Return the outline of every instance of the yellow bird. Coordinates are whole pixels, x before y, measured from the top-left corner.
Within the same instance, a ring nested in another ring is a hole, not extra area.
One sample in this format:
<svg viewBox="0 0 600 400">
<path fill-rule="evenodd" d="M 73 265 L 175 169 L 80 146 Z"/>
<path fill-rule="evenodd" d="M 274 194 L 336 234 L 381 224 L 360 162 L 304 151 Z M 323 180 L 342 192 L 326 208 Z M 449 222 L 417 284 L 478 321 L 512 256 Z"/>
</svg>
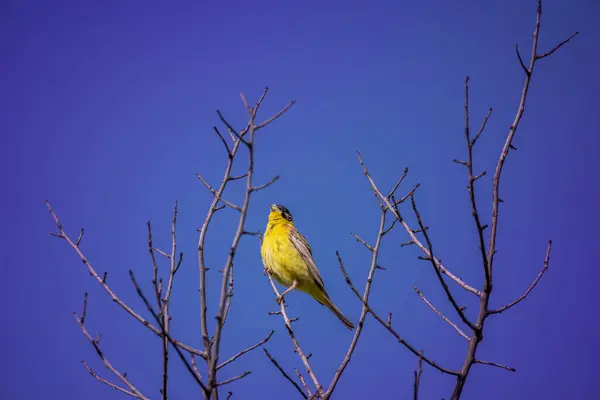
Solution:
<svg viewBox="0 0 600 400">
<path fill-rule="evenodd" d="M 292 215 L 286 207 L 272 204 L 270 210 L 267 226 L 261 248 L 261 255 L 266 272 L 271 274 L 275 280 L 287 288 L 277 299 L 278 304 L 283 300 L 284 296 L 295 288 L 310 295 L 321 304 L 329 308 L 342 322 L 350 330 L 354 329 L 352 322 L 336 307 L 327 294 L 323 282 L 312 255 L 312 251 L 306 238 L 295 228 Z"/>
</svg>

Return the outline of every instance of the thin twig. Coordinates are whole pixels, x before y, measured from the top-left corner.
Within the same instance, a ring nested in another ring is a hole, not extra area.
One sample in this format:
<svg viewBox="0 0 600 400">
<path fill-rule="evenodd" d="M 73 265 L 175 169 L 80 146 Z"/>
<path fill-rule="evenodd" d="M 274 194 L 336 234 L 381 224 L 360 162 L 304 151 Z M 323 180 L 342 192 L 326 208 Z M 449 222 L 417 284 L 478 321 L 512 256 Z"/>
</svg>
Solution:
<svg viewBox="0 0 600 400">
<path fill-rule="evenodd" d="M 392 203 L 377 187 L 374 181 L 364 163 L 360 153 L 358 153 L 358 158 L 364 173 L 368 180 L 374 192 L 378 197 L 390 210 L 402 225 L 412 240 L 427 257 L 431 257 L 427 249 L 419 240 L 408 224 L 399 212 L 397 207 L 394 207 Z M 463 281 L 457 276 L 453 274 L 447 269 L 443 265 L 438 259 L 432 258 L 440 272 L 446 275 L 464 289 L 480 297 L 481 296 L 481 292 Z"/>
<path fill-rule="evenodd" d="M 390 191 L 387 197 L 390 198 L 393 196 L 400 185 L 407 175 L 408 173 L 408 167 L 406 167 L 403 172 L 403 173 L 394 186 Z"/>
<path fill-rule="evenodd" d="M 91 275 L 109 295 L 115 303 L 116 303 L 135 319 L 137 320 L 158 336 L 161 337 L 161 330 L 156 327 L 136 312 L 118 297 L 106 283 L 106 271 L 102 277 L 96 272 L 96 271 L 88 260 L 67 234 L 48 201 L 46 201 L 46 205 L 54 220 L 63 238 L 77 254 Z M 177 340 L 173 340 L 173 344 L 193 354 L 194 354 L 206 359 L 206 352 L 194 348 Z"/>
<path fill-rule="evenodd" d="M 153 316 L 161 328 L 162 332 L 162 335 L 166 336 L 169 341 L 173 344 L 175 349 L 186 367 L 191 374 L 202 389 L 205 394 L 210 393 L 210 392 L 206 386 L 202 381 L 196 374 L 192 365 L 188 362 L 186 358 L 179 348 L 179 346 L 176 346 L 173 340 L 168 332 L 164 331 L 161 318 L 157 314 L 152 307 L 147 298 L 144 294 L 136 280 L 133 271 L 129 270 L 130 278 L 135 288 L 138 295 L 142 300 L 146 306 L 148 310 Z"/>
<path fill-rule="evenodd" d="M 442 275 L 434 260 L 434 258 L 431 241 L 423 223 L 422 219 L 416 205 L 413 194 L 411 197 L 411 202 L 415 216 L 420 227 L 426 240 L 427 245 L 430 256 L 429 260 L 431 261 L 434 270 L 448 298 L 455 309 L 457 313 L 463 322 L 469 326 L 472 330 L 478 330 L 478 328 L 467 318 L 462 309 L 457 303 Z"/>
<path fill-rule="evenodd" d="M 280 177 L 278 174 L 277 176 L 276 176 L 266 183 L 252 188 L 251 190 L 254 191 L 258 191 L 264 189 L 268 187 L 277 181 Z"/>
<path fill-rule="evenodd" d="M 233 382 L 243 378 L 251 374 L 251 371 L 246 371 L 241 374 L 237 376 L 230 378 L 224 381 L 220 382 L 217 383 L 217 386 L 222 386 Z"/>
<path fill-rule="evenodd" d="M 552 243 L 551 239 L 548 243 L 544 262 L 543 267 L 540 272 L 532 283 L 523 294 L 518 298 L 512 302 L 500 308 L 488 311 L 488 314 L 498 314 L 503 312 L 514 306 L 526 298 L 529 294 L 534 288 L 547 270 L 549 266 L 549 261 Z"/>
<path fill-rule="evenodd" d="M 417 366 L 417 370 L 414 371 L 414 375 L 413 394 L 413 398 L 414 400 L 418 400 L 418 392 L 420 383 L 420 379 L 422 372 L 422 359 L 423 361 L 422 350 L 419 355 L 418 363 Z"/>
<path fill-rule="evenodd" d="M 549 51 L 540 55 L 536 55 L 536 59 L 539 60 L 549 56 L 566 44 L 572 39 L 579 34 L 579 32 L 575 32 L 568 38 L 564 40 L 557 45 Z"/>
<path fill-rule="evenodd" d="M 262 128 L 265 127 L 280 117 L 292 107 L 295 103 L 295 101 L 291 101 L 281 110 L 276 114 L 267 120 L 260 124 L 256 126 L 255 126 L 254 130 L 257 131 Z"/>
<path fill-rule="evenodd" d="M 232 156 L 231 155 L 231 151 L 227 142 L 220 132 L 216 126 L 214 126 L 213 129 L 219 137 L 221 140 L 226 150 L 228 157 Z"/>
<path fill-rule="evenodd" d="M 379 316 L 364 300 L 350 279 L 342 263 L 340 263 L 340 267 L 347 283 L 358 299 L 367 307 L 367 311 L 383 326 L 403 345 L 416 356 L 420 356 L 420 352 L 417 350 L 398 334 L 398 333 L 391 325 L 391 318 L 389 324 L 381 318 Z M 436 363 L 427 357 L 423 357 L 423 360 L 430 365 L 441 372 L 453 375 L 458 376 L 459 372 L 441 367 Z"/>
<path fill-rule="evenodd" d="M 271 362 L 282 374 L 298 391 L 304 399 L 307 399 L 308 397 L 300 387 L 285 371 L 280 365 L 271 355 L 266 348 L 262 348 L 265 354 Z"/>
<path fill-rule="evenodd" d="M 511 372 L 516 372 L 516 369 L 508 366 L 492 362 L 480 360 L 475 360 L 474 363 L 485 365 L 493 366 L 499 368 L 504 369 Z"/>
<path fill-rule="evenodd" d="M 197 178 L 200 180 L 211 193 L 215 198 L 218 192 L 198 173 L 196 173 Z M 227 206 L 237 211 L 241 211 L 241 208 L 235 204 L 232 203 L 220 197 L 219 200 L 225 204 Z"/>
<path fill-rule="evenodd" d="M 239 352 L 222 363 L 217 366 L 217 370 L 219 370 L 243 355 L 261 346 L 267 342 L 271 337 L 274 333 L 273 329 L 269 334 L 269 335 L 259 342 Z"/>
<path fill-rule="evenodd" d="M 75 244 L 78 248 L 80 244 L 84 234 L 84 230 L 82 227 L 80 230 L 80 233 L 78 238 L 75 243 Z"/>
<path fill-rule="evenodd" d="M 103 362 L 105 366 L 127 386 L 129 390 L 133 395 L 139 399 L 148 399 L 132 384 L 131 384 L 124 374 L 120 373 L 117 369 L 113 367 L 104 354 L 99 346 L 98 342 L 91 337 L 80 318 L 79 318 L 75 312 L 73 314 L 84 335 L 90 342 Z"/>
<path fill-rule="evenodd" d="M 134 397 L 139 398 L 136 394 L 121 387 L 108 381 L 108 380 L 102 378 L 94 371 L 87 365 L 85 361 L 82 361 L 83 366 L 85 367 L 90 375 L 99 381 L 120 392 L 128 395 Z"/>
<path fill-rule="evenodd" d="M 357 345 L 363 329 L 368 310 L 367 306 L 369 298 L 373 278 L 378 265 L 378 257 L 381 244 L 384 234 L 387 210 L 382 206 L 381 212 L 379 228 L 375 245 L 371 250 L 372 254 L 371 263 L 363 295 L 361 296 L 362 304 L 361 314 L 355 331 L 347 352 L 336 372 L 323 398 L 327 399 L 331 396 L 345 369 L 349 363 Z M 336 255 L 341 266 L 342 264 L 340 253 L 336 251 Z"/>
<path fill-rule="evenodd" d="M 248 149 L 248 164 L 244 199 L 241 208 L 236 231 L 223 269 L 219 302 L 216 318 L 217 322 L 212 340 L 207 341 L 210 355 L 207 361 L 208 367 L 208 386 L 214 400 L 218 399 L 217 384 L 217 371 L 222 333 L 227 316 L 233 292 L 233 261 L 241 238 L 246 231 L 245 224 L 252 192 L 258 189 L 253 186 L 254 160 L 254 146 L 255 134 L 258 128 L 255 124 L 256 113 L 268 90 L 266 88 L 257 105 L 249 110 L 250 118 L 246 128 L 238 135 L 228 122 L 223 118 L 222 114 L 218 112 L 220 118 L 238 138 L 236 145 L 240 142 L 244 143 Z M 230 160 L 221 187 L 224 188 L 230 175 L 232 158 Z M 289 106 L 276 115 L 271 121 L 286 112 Z M 278 180 L 275 178 L 270 182 L 258 188 L 263 188 Z M 223 191 L 214 191 L 221 198 Z M 204 264 L 202 259 L 200 265 L 203 272 Z M 244 134 L 248 134 L 247 138 L 243 140 Z M 203 302 L 205 307 L 205 293 Z M 202 318 L 206 319 L 206 312 Z"/>
<path fill-rule="evenodd" d="M 501 175 L 509 151 L 514 148 L 513 141 L 520 122 L 523 116 L 529 88 L 536 61 L 550 55 L 578 34 L 576 32 L 547 53 L 540 55 L 537 52 L 541 22 L 542 8 L 542 1 L 538 0 L 537 4 L 536 23 L 532 43 L 529 65 L 526 69 L 526 74 L 517 110 L 498 160 L 492 183 L 492 214 L 487 254 L 487 259 L 490 283 L 493 279 L 494 257 L 497 251 L 496 246 L 499 218 L 499 204 L 503 202 L 499 195 Z M 481 333 L 487 316 L 497 310 L 489 311 L 488 307 L 491 290 L 491 286 L 482 294 L 477 322 L 480 329 L 469 343 L 469 347 L 451 397 L 454 400 L 460 398 L 471 367 L 476 362 L 475 354 L 483 336 Z M 525 295 L 501 309 L 503 311 L 522 301 L 538 282 L 542 274 L 540 273 Z M 520 59 L 521 65 L 525 65 Z"/>
<path fill-rule="evenodd" d="M 373 252 L 373 247 L 368 244 L 362 239 L 357 235 L 355 233 L 351 233 L 351 234 L 355 239 L 366 247 L 369 251 Z"/>
<path fill-rule="evenodd" d="M 429 307 L 441 318 L 456 330 L 461 336 L 467 340 L 468 340 L 472 339 L 467 335 L 453 322 L 448 318 L 445 316 L 438 310 L 433 305 L 424 295 L 418 288 L 416 285 L 413 285 L 414 290 Z"/>
<path fill-rule="evenodd" d="M 485 174 L 485 172 L 479 176 L 474 178 L 473 171 L 473 147 L 476 140 L 480 136 L 484 129 L 491 112 L 491 108 L 474 140 L 471 141 L 469 123 L 469 77 L 467 76 L 465 80 L 465 136 L 468 152 L 468 162 L 467 166 L 468 172 L 468 188 L 472 210 L 472 215 L 477 229 L 479 245 L 485 277 L 484 292 L 489 294 L 492 286 L 491 277 L 485 247 L 484 232 L 478 211 L 474 184 L 476 180 Z"/>
<path fill-rule="evenodd" d="M 294 372 L 295 372 L 306 391 L 306 392 L 310 398 L 312 396 L 312 392 L 305 380 L 303 375 L 295 368 L 294 367 Z"/>
<path fill-rule="evenodd" d="M 309 376 L 313 382 L 316 388 L 316 392 L 319 394 L 323 392 L 323 388 L 310 365 L 308 358 L 301 348 L 294 332 L 291 325 L 292 321 L 290 319 L 287 314 L 286 309 L 285 301 L 281 301 L 280 306 L 280 310 L 286 327 L 289 335 L 294 347 L 295 351 L 301 359 Z M 276 287 L 271 274 L 266 274 L 277 298 L 279 298 L 280 294 Z"/>
</svg>

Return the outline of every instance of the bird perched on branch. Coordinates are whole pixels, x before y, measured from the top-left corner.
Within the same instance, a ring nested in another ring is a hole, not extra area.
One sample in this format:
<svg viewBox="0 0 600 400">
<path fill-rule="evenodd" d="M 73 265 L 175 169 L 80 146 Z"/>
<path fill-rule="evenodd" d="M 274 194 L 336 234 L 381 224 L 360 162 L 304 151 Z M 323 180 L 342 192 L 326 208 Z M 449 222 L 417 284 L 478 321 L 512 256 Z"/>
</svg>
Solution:
<svg viewBox="0 0 600 400">
<path fill-rule="evenodd" d="M 354 329 L 354 325 L 335 305 L 326 293 L 323 281 L 312 256 L 312 251 L 306 238 L 295 228 L 292 215 L 286 207 L 272 204 L 270 210 L 267 226 L 261 248 L 261 255 L 266 272 L 272 275 L 276 281 L 288 288 L 276 299 L 279 304 L 290 291 L 297 289 L 310 295 L 321 304 L 329 308 L 342 322 L 350 330 Z"/>
</svg>

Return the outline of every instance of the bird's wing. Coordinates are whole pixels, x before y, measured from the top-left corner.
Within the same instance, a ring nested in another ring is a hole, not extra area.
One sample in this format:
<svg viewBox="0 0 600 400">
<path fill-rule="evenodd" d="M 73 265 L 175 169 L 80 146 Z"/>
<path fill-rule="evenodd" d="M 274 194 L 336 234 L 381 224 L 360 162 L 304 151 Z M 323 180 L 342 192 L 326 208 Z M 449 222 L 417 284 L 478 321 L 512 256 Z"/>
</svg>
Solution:
<svg viewBox="0 0 600 400">
<path fill-rule="evenodd" d="M 306 238 L 296 229 L 292 229 L 289 237 L 291 242 L 298 251 L 305 262 L 308 268 L 309 272 L 315 280 L 315 282 L 319 285 L 321 289 L 324 289 L 324 283 L 317 268 L 314 260 L 312 254 L 312 250 Z"/>
</svg>

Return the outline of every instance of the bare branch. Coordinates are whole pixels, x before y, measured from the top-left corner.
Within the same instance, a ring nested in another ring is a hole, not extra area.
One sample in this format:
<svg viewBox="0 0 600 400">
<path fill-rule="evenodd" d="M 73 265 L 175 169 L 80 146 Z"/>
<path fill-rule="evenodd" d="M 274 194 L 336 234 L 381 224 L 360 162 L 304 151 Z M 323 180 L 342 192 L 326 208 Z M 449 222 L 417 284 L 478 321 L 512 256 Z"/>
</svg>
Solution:
<svg viewBox="0 0 600 400">
<path fill-rule="evenodd" d="M 211 186 L 208 183 L 199 173 L 196 173 L 197 178 L 201 180 L 201 181 L 205 186 L 211 193 L 212 195 L 216 197 L 218 192 Z M 219 200 L 225 204 L 227 206 L 239 212 L 241 209 L 240 207 L 220 197 Z"/>
<path fill-rule="evenodd" d="M 89 292 L 85 292 L 84 295 L 84 299 L 82 311 L 80 320 L 82 325 L 83 324 L 84 324 L 87 311 L 88 293 Z"/>
<path fill-rule="evenodd" d="M 94 340 L 90 335 L 84 325 L 82 321 L 75 312 L 73 314 L 84 335 L 90 342 L 96 351 L 98 356 L 103 362 L 107 369 L 109 369 L 113 374 L 119 378 L 128 389 L 131 394 L 139 399 L 143 399 L 147 400 L 147 398 L 132 384 L 129 381 L 125 376 L 116 369 L 111 364 L 106 357 L 99 346 L 98 341 Z M 111 387 L 116 388 L 115 385 Z"/>
<path fill-rule="evenodd" d="M 153 268 L 153 273 L 152 282 L 154 287 L 154 291 L 158 308 L 160 313 L 162 308 L 161 299 L 161 295 L 162 287 L 159 287 L 158 268 L 158 266 L 154 252 L 152 236 L 151 222 L 149 221 L 147 222 L 148 236 L 148 247 L 152 262 Z"/>
<path fill-rule="evenodd" d="M 490 118 L 492 112 L 492 108 L 490 106 L 488 113 L 485 117 L 483 122 L 478 132 L 475 137 L 471 142 L 471 146 L 475 146 L 476 143 L 479 138 L 485 129 L 486 126 L 489 118 Z"/>
<path fill-rule="evenodd" d="M 406 167 L 403 172 L 403 173 L 394 186 L 387 196 L 389 198 L 391 198 L 395 193 L 398 188 L 407 175 L 408 171 L 408 167 Z"/>
<path fill-rule="evenodd" d="M 82 361 L 83 366 L 86 368 L 90 375 L 99 381 L 120 392 L 128 395 L 134 397 L 139 398 L 136 394 L 123 388 L 119 387 L 119 386 L 112 383 L 107 380 L 102 378 L 94 371 L 87 365 L 85 361 Z"/>
<path fill-rule="evenodd" d="M 471 178 L 473 182 L 473 183 L 477 181 L 479 179 L 486 175 L 487 173 L 488 172 L 484 171 L 482 172 L 476 176 L 475 176 Z"/>
<path fill-rule="evenodd" d="M 268 125 L 280 117 L 292 107 L 295 103 L 295 101 L 290 101 L 285 107 L 272 117 L 260 124 L 256 126 L 255 126 L 254 130 L 257 131 Z"/>
<path fill-rule="evenodd" d="M 493 366 L 499 368 L 507 370 L 511 372 L 516 372 L 516 369 L 511 367 L 500 364 L 495 363 L 487 361 L 479 360 L 475 360 L 474 363 L 485 365 Z"/>
<path fill-rule="evenodd" d="M 241 132 L 243 133 L 238 133 L 229 123 L 223 116 L 220 111 L 221 110 L 217 110 L 217 113 L 221 121 L 225 124 L 228 129 L 229 133 L 234 135 L 237 139 L 238 140 L 248 146 L 249 143 L 243 138 L 243 135 L 244 131 Z"/>
<path fill-rule="evenodd" d="M 237 176 L 232 176 L 228 177 L 228 180 L 231 181 L 239 180 L 247 177 L 248 175 L 248 173 L 247 172 Z"/>
<path fill-rule="evenodd" d="M 422 372 L 422 359 L 423 361 L 422 350 L 419 355 L 419 357 L 417 366 L 417 370 L 414 371 L 414 375 L 413 394 L 413 398 L 414 400 L 418 400 L 418 393 L 420 381 L 420 379 Z"/>
<path fill-rule="evenodd" d="M 368 244 L 362 239 L 357 235 L 355 233 L 351 233 L 352 236 L 356 238 L 355 239 L 366 247 L 369 251 L 373 252 L 373 247 Z"/>
<path fill-rule="evenodd" d="M 246 231 L 245 225 L 251 194 L 258 189 L 253 186 L 254 160 L 254 146 L 255 134 L 258 129 L 255 123 L 256 113 L 266 94 L 267 88 L 250 114 L 250 118 L 246 129 L 240 134 L 234 133 L 238 138 L 238 143 L 242 142 L 248 147 L 248 161 L 245 194 L 241 208 L 237 227 L 222 274 L 221 288 L 218 309 L 216 317 L 217 321 L 212 341 L 207 340 L 210 353 L 208 361 L 208 388 L 212 393 L 213 399 L 217 400 L 218 396 L 216 389 L 218 385 L 216 376 L 223 328 L 228 312 L 233 292 L 233 262 L 241 238 Z M 226 172 L 222 187 L 226 185 L 231 169 L 231 159 Z M 201 280 L 204 280 L 204 263 L 201 259 Z M 270 120 L 273 120 L 283 114 L 290 107 L 287 107 Z M 206 301 L 202 282 L 201 287 L 203 295 L 203 306 L 206 307 Z M 202 327 L 204 335 L 206 324 L 203 320 Z M 258 188 L 266 187 L 277 179 L 273 179 L 271 182 Z M 219 111 L 218 113 L 222 120 L 227 124 Z M 217 191 L 219 198 L 223 193 Z M 247 133 L 247 139 L 241 139 Z M 199 245 L 199 253 L 202 252 Z M 206 313 L 203 318 L 205 321 Z"/>
<path fill-rule="evenodd" d="M 366 167 L 359 152 L 358 154 L 358 158 L 364 173 L 368 180 L 374 192 L 377 196 L 390 210 L 402 225 L 412 240 L 427 257 L 431 257 L 427 249 L 418 239 L 415 234 L 399 212 L 398 208 L 393 206 L 390 200 L 385 196 L 381 192 L 377 187 Z M 433 259 L 441 273 L 446 275 L 464 289 L 480 297 L 481 296 L 481 292 L 463 281 L 444 267 L 440 260 L 433 258 Z"/>
<path fill-rule="evenodd" d="M 384 236 L 388 233 L 393 229 L 395 225 L 398 221 L 397 219 L 394 219 L 388 228 L 385 229 L 382 234 Z"/>
<path fill-rule="evenodd" d="M 160 254 L 162 256 L 166 258 L 170 258 L 170 255 L 166 253 L 158 248 L 154 247 L 153 250 Z"/>
<path fill-rule="evenodd" d="M 549 266 L 549 261 L 552 243 L 551 239 L 548 243 L 544 262 L 543 267 L 540 272 L 532 283 L 527 289 L 524 294 L 517 299 L 510 303 L 504 306 L 497 309 L 491 310 L 488 311 L 488 314 L 498 314 L 503 312 L 514 306 L 526 298 L 529 294 L 534 288 L 547 270 Z"/>
<path fill-rule="evenodd" d="M 456 330 L 461 336 L 467 340 L 468 340 L 472 339 L 467 335 L 453 322 L 445 316 L 438 310 L 433 306 L 433 305 L 424 295 L 418 288 L 416 285 L 413 285 L 414 290 L 429 307 L 441 318 Z"/>
<path fill-rule="evenodd" d="M 372 255 L 370 268 L 366 282 L 364 292 L 361 298 L 362 304 L 361 314 L 354 335 L 347 352 L 342 362 L 338 368 L 334 376 L 324 397 L 327 400 L 332 394 L 350 360 L 359 340 L 368 312 L 368 306 L 366 305 L 369 299 L 370 292 L 373 278 L 378 265 L 378 257 L 382 239 L 384 235 L 387 210 L 382 207 L 381 212 L 379 228 L 376 241 L 375 246 L 371 248 Z M 336 255 L 340 264 L 343 265 L 340 254 L 336 250 Z"/>
<path fill-rule="evenodd" d="M 99 275 L 81 251 L 66 233 L 63 228 L 58 218 L 51 207 L 50 203 L 46 200 L 46 205 L 61 233 L 62 237 L 78 255 L 92 277 L 97 281 L 113 300 L 116 303 L 130 315 L 145 326 L 156 335 L 161 336 L 161 330 L 157 328 L 136 312 L 119 298 L 106 283 L 106 271 L 101 278 Z M 207 356 L 205 352 L 194 348 L 183 343 L 177 340 L 173 340 L 172 343 L 177 346 L 191 353 L 204 358 Z"/>
<path fill-rule="evenodd" d="M 221 382 L 217 383 L 217 386 L 222 386 L 233 382 L 243 378 L 251 374 L 251 371 L 246 371 L 241 374 L 237 376 L 233 377 Z"/>
<path fill-rule="evenodd" d="M 84 234 L 84 230 L 82 227 L 80 230 L 80 233 L 78 238 L 75 243 L 75 244 L 78 248 L 80 244 Z"/>
<path fill-rule="evenodd" d="M 476 180 L 485 175 L 485 171 L 477 177 L 473 177 L 473 147 L 474 143 L 480 135 L 484 128 L 491 111 L 491 109 L 487 115 L 482 126 L 475 139 L 471 140 L 469 124 L 469 78 L 467 75 L 465 82 L 465 135 L 468 152 L 468 187 L 473 216 L 478 235 L 479 247 L 481 254 L 485 278 L 484 289 L 484 293 L 489 293 L 492 287 L 491 276 L 488 260 L 485 249 L 485 243 L 482 225 L 478 211 L 474 184 Z"/>
<path fill-rule="evenodd" d="M 166 336 L 170 343 L 173 344 L 176 351 L 180 357 L 186 367 L 191 374 L 202 389 L 205 394 L 210 392 L 204 383 L 199 378 L 193 368 L 184 355 L 177 344 L 170 336 L 169 332 L 164 330 L 164 328 L 162 325 L 163 321 L 161 319 L 154 310 L 150 304 L 147 298 L 144 294 L 136 280 L 133 272 L 130 268 L 129 273 L 132 282 L 135 288 L 137 293 L 142 300 L 146 306 L 148 310 L 153 316 L 161 328 L 161 336 Z"/>
<path fill-rule="evenodd" d="M 309 397 L 312 396 L 312 392 L 306 382 L 302 374 L 295 368 L 294 367 L 294 371 L 298 377 L 305 389 Z"/>
<path fill-rule="evenodd" d="M 286 306 L 284 301 L 281 301 L 280 306 L 280 311 L 282 316 L 289 335 L 294 347 L 295 351 L 301 359 L 307 371 L 317 390 L 317 393 L 322 393 L 323 389 L 311 367 L 307 357 L 304 353 L 301 348 L 294 332 L 291 325 L 292 322 L 288 316 L 286 310 Z M 276 296 L 279 298 L 280 294 L 276 287 L 272 277 L 269 273 L 267 276 Z"/>
<path fill-rule="evenodd" d="M 267 342 L 271 337 L 274 333 L 273 329 L 269 334 L 269 335 L 259 342 L 239 352 L 224 362 L 222 363 L 217 366 L 217 370 L 219 370 L 243 355 L 261 346 Z"/>
<path fill-rule="evenodd" d="M 261 96 L 257 102 L 255 107 L 253 109 L 255 117 L 256 116 L 259 108 L 266 96 L 268 92 L 269 88 L 267 87 L 266 86 L 261 95 Z"/>
<path fill-rule="evenodd" d="M 425 238 L 428 247 L 428 251 L 430 255 L 430 260 L 434 270 L 448 298 L 463 322 L 469 326 L 472 329 L 476 331 L 478 328 L 471 321 L 467 319 L 463 311 L 460 306 L 456 302 L 437 265 L 434 259 L 431 241 L 423 223 L 423 222 L 416 206 L 416 203 L 413 196 L 411 196 L 411 202 L 416 218 Z"/>
<path fill-rule="evenodd" d="M 556 51 L 566 44 L 572 39 L 579 34 L 579 32 L 575 32 L 569 37 L 561 42 L 548 52 L 541 54 L 536 54 L 535 58 L 538 60 L 542 59 L 551 55 Z"/>
<path fill-rule="evenodd" d="M 342 263 L 340 263 L 340 267 L 347 283 L 353 292 L 366 308 L 369 313 L 383 326 L 403 345 L 416 356 L 420 356 L 421 352 L 418 351 L 404 339 L 397 332 L 391 325 L 391 317 L 389 323 L 380 318 L 362 297 L 350 279 Z M 460 374 L 459 372 L 441 367 L 436 363 L 428 358 L 422 357 L 425 362 L 441 372 L 456 376 Z"/>
<path fill-rule="evenodd" d="M 550 55 L 572 39 L 577 33 L 561 43 L 547 53 L 541 55 L 537 53 L 542 11 L 542 1 L 538 0 L 535 30 L 534 29 L 529 65 L 526 69 L 526 75 L 522 89 L 518 107 L 497 163 L 492 183 L 492 214 L 487 252 L 488 274 L 491 283 L 493 275 L 494 257 L 497 252 L 496 245 L 499 216 L 499 204 L 503 202 L 499 195 L 502 171 L 508 154 L 511 149 L 515 149 L 513 142 L 520 122 L 523 116 L 532 75 L 536 61 Z M 451 399 L 459 399 L 471 367 L 476 361 L 475 354 L 482 337 L 481 331 L 471 340 L 460 374 L 457 379 Z M 480 308 L 477 323 L 481 330 L 488 315 L 504 311 L 526 298 L 529 293 L 541 278 L 547 268 L 545 267 L 523 296 L 508 305 L 496 310 L 487 310 L 491 289 L 491 284 L 481 297 Z M 547 253 L 548 260 L 551 245 L 549 242 Z M 525 65 L 520 59 L 522 67 Z"/>
<path fill-rule="evenodd" d="M 231 157 L 231 151 L 227 142 L 220 132 L 216 126 L 214 126 L 213 129 L 219 137 L 221 140 L 226 150 L 228 157 Z"/>
<path fill-rule="evenodd" d="M 254 187 L 250 190 L 254 191 L 258 191 L 266 188 L 274 183 L 280 178 L 279 175 L 277 175 L 268 182 L 262 185 Z"/>
<path fill-rule="evenodd" d="M 191 358 L 191 363 L 195 376 L 196 374 L 196 379 L 201 381 L 202 379 L 201 374 L 198 368 L 196 362 L 195 357 L 192 353 Z"/>
<path fill-rule="evenodd" d="M 520 54 L 518 44 L 516 44 L 516 53 L 520 64 L 527 76 L 530 76 L 532 72 L 526 67 Z"/>
<path fill-rule="evenodd" d="M 411 196 L 412 196 L 415 191 L 420 187 L 420 184 L 418 182 L 408 193 L 399 200 L 395 200 L 393 204 L 396 206 L 403 203 L 404 202 Z M 398 207 L 394 207 L 395 210 Z"/>
<path fill-rule="evenodd" d="M 300 387 L 285 371 L 280 365 L 271 355 L 266 348 L 263 348 L 264 353 L 273 364 L 282 374 L 298 391 L 304 399 L 307 399 L 308 397 Z"/>
</svg>

